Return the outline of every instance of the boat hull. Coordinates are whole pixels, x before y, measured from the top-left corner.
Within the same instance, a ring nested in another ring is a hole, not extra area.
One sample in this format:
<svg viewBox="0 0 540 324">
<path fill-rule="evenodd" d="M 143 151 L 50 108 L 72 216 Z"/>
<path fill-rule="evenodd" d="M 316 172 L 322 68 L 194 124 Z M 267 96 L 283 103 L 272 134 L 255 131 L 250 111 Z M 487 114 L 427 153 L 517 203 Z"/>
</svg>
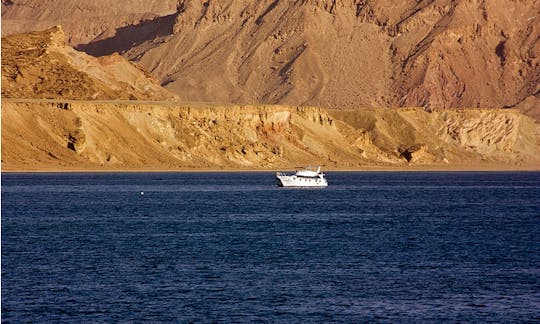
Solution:
<svg viewBox="0 0 540 324">
<path fill-rule="evenodd" d="M 277 178 L 277 182 L 278 186 L 283 187 L 327 187 L 328 185 L 326 179 L 322 178 L 303 178 L 295 176 L 291 176 L 283 175 L 282 176 L 278 175 Z"/>
</svg>

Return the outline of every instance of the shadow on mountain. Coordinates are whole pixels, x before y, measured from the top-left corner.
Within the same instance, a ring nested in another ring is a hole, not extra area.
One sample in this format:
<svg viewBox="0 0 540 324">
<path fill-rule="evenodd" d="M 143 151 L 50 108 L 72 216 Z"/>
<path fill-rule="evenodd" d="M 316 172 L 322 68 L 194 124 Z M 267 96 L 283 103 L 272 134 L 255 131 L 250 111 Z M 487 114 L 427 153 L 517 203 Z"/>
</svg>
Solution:
<svg viewBox="0 0 540 324">
<path fill-rule="evenodd" d="M 176 14 L 159 17 L 151 20 L 146 20 L 137 25 L 133 25 L 124 27 L 117 28 L 114 36 L 109 38 L 95 41 L 85 44 L 81 44 L 76 47 L 77 50 L 85 52 L 90 55 L 98 57 L 115 53 L 123 53 L 133 47 L 162 36 L 170 35 L 175 21 Z"/>
</svg>

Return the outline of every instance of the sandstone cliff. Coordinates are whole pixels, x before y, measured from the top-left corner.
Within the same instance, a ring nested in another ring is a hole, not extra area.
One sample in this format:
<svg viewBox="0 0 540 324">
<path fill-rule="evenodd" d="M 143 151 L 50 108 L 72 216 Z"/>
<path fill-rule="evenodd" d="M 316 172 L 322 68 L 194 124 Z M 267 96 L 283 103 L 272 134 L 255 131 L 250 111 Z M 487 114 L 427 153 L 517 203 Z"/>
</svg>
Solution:
<svg viewBox="0 0 540 324">
<path fill-rule="evenodd" d="M 446 110 L 427 112 L 420 108 L 397 109 L 329 110 L 318 108 L 290 106 L 180 105 L 170 103 L 97 102 L 25 100 L 2 100 L 2 170 L 62 170 L 79 169 L 112 170 L 118 169 L 163 170 L 212 168 L 239 169 L 265 169 L 288 168 L 310 164 L 321 164 L 327 169 L 354 169 L 380 167 L 430 166 L 468 169 L 483 168 L 495 165 L 499 168 L 534 168 L 540 157 L 534 133 L 535 125 L 531 119 L 514 110 Z"/>
</svg>

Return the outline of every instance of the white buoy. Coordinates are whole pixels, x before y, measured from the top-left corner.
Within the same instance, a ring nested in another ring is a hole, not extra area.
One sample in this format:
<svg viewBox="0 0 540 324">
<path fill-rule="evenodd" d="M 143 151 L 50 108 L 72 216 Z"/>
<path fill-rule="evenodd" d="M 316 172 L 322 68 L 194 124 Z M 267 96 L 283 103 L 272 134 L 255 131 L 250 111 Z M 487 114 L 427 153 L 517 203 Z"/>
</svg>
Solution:
<svg viewBox="0 0 540 324">
<path fill-rule="evenodd" d="M 141 190 L 140 195 L 144 195 L 144 192 L 142 191 Z"/>
</svg>

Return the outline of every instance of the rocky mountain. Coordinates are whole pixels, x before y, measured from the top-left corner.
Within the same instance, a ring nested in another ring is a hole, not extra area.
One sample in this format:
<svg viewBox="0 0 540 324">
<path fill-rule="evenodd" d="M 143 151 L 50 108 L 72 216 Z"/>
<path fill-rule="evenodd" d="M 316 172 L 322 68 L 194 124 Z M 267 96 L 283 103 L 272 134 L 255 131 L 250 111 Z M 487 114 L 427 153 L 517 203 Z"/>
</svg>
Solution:
<svg viewBox="0 0 540 324">
<path fill-rule="evenodd" d="M 258 1 L 234 0 L 129 1 L 120 3 L 105 0 L 89 3 L 78 1 L 5 0 L 2 7 L 3 34 L 22 29 L 34 29 L 49 24 L 64 24 L 72 44 L 97 56 L 118 52 L 143 66 L 167 88 L 189 101 L 304 104 L 335 108 L 403 106 L 420 106 L 434 108 L 463 107 L 521 107 L 535 115 L 540 101 L 540 2 L 531 0 L 404 0 L 399 2 L 388 0 L 262 0 Z"/>
<path fill-rule="evenodd" d="M 176 99 L 175 95 L 164 89 L 149 75 L 135 65 L 117 54 L 96 58 L 75 50 L 71 47 L 66 45 L 64 32 L 57 26 L 45 31 L 13 35 L 2 38 L 2 98 L 54 98 L 77 99 L 128 99 L 155 100 Z"/>
<path fill-rule="evenodd" d="M 112 1 L 2 0 L 2 169 L 7 170 L 67 170 L 84 169 L 107 170 L 144 169 L 255 169 L 286 168 L 316 163 L 335 169 L 357 168 L 538 169 L 540 158 L 540 125 L 511 107 L 515 107 L 540 121 L 540 2 L 522 0 L 404 0 L 397 3 L 389 0 L 251 0 Z"/>
</svg>

